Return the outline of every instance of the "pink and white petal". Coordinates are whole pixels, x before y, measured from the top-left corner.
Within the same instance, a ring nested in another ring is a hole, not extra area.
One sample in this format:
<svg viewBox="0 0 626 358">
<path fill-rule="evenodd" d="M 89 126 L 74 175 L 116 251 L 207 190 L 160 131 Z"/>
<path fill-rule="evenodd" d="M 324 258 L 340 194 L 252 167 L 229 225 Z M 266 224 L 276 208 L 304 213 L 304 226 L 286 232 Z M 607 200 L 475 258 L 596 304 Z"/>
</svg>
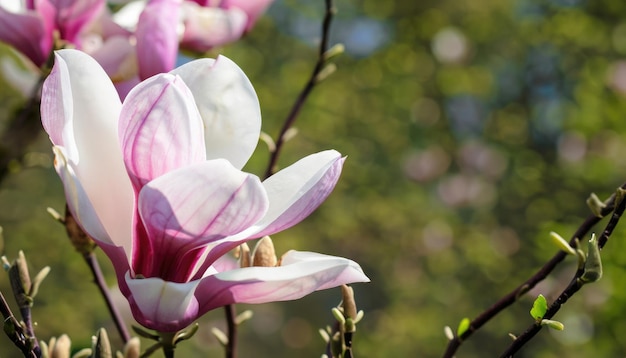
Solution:
<svg viewBox="0 0 626 358">
<path fill-rule="evenodd" d="M 153 247 L 153 261 L 160 264 L 153 266 L 159 268 L 159 276 L 174 281 L 188 280 L 194 273 L 200 257 L 204 257 L 203 247 L 210 243 L 241 231 L 254 223 L 265 214 L 268 204 L 266 194 L 258 177 L 235 169 L 228 161 L 220 159 L 200 163 L 168 173 L 148 183 L 139 193 L 138 210 Z M 217 257 L 212 256 L 209 260 L 215 261 Z M 149 273 L 140 272 L 145 275 Z"/>
<path fill-rule="evenodd" d="M 229 59 L 220 55 L 216 60 L 204 59 L 192 61 L 170 72 L 181 76 L 194 95 L 195 100 L 203 120 L 205 128 L 204 133 L 207 159 L 225 158 L 231 162 L 236 168 L 241 169 L 249 159 L 257 145 L 260 133 L 261 123 L 261 114 L 258 99 L 250 81 L 239 67 Z"/>
<path fill-rule="evenodd" d="M 56 0 L 48 0 L 57 10 L 56 21 L 61 38 L 77 45 L 80 41 L 79 35 L 84 28 L 97 17 L 104 10 L 105 4 L 105 0 L 82 0 L 78 1 Z"/>
<path fill-rule="evenodd" d="M 33 11 L 26 13 L 16 13 L 8 11 L 0 6 L 0 41 L 9 44 L 27 57 L 38 67 L 42 66 L 45 63 L 52 48 L 52 33 L 47 32 L 43 21 L 39 14 Z"/>
<path fill-rule="evenodd" d="M 298 299 L 315 291 L 357 282 L 370 282 L 368 278 L 357 263 L 349 259 L 310 252 L 289 251 L 282 258 L 281 266 L 275 267 L 248 267 L 219 273 L 201 279 L 196 291 L 196 296 L 200 304 L 200 314 L 221 306 L 234 303 L 247 303 L 254 304 Z"/>
<path fill-rule="evenodd" d="M 178 33 L 180 0 L 156 0 L 150 1 L 140 16 L 135 33 L 137 41 L 136 45 L 139 68 L 139 77 L 143 80 L 159 73 L 167 72 L 171 70 L 175 67 L 176 59 L 178 52 L 178 41 L 179 37 Z"/>
<path fill-rule="evenodd" d="M 125 36 L 113 36 L 108 38 L 87 52 L 101 65 L 114 83 L 128 80 L 137 76 L 138 70 L 136 62 L 136 58 L 135 47 L 131 44 L 131 40 Z"/>
<path fill-rule="evenodd" d="M 263 184 L 268 194 L 270 205 L 268 212 L 248 233 L 255 238 L 273 234 L 286 229 L 300 222 L 309 215 L 327 198 L 334 188 L 340 176 L 345 158 L 342 158 L 340 153 L 334 150 L 327 150 L 306 157 L 266 179 Z"/>
<path fill-rule="evenodd" d="M 274 0 L 225 0 L 220 3 L 220 7 L 228 9 L 233 9 L 235 8 L 243 10 L 248 16 L 248 20 L 246 26 L 246 31 L 249 31 L 254 25 L 257 20 L 267 9 Z"/>
<path fill-rule="evenodd" d="M 115 88 L 104 71 L 93 58 L 79 51 L 73 50 L 62 50 L 57 52 L 55 67 L 44 85 L 42 96 L 42 122 L 54 144 L 63 146 L 67 152 L 68 161 L 72 163 L 75 177 L 82 187 L 109 237 L 116 246 L 126 246 L 130 236 L 134 197 L 130 181 L 125 169 L 117 136 L 117 124 L 121 104 Z"/>
<path fill-rule="evenodd" d="M 66 201 L 70 211 L 75 219 L 85 231 L 87 233 L 98 242 L 104 242 L 113 244 L 96 213 L 96 212 L 80 182 L 77 180 L 74 169 L 74 164 L 70 162 L 63 147 L 58 146 L 54 146 L 53 151 L 55 155 L 54 164 L 56 170 L 63 184 L 66 197 Z"/>
<path fill-rule="evenodd" d="M 199 282 L 177 283 L 165 281 L 159 278 L 131 278 L 129 273 L 124 279 L 131 295 L 127 296 L 135 319 L 143 326 L 161 332 L 175 332 L 186 327 L 197 318 L 199 305 L 194 293 Z"/>
<path fill-rule="evenodd" d="M 246 27 L 248 16 L 241 10 L 236 8 L 228 10 L 212 7 L 204 7 L 192 2 L 188 1 L 183 4 L 183 15 L 184 31 L 181 43 L 181 47 L 198 52 L 205 52 L 215 47 L 221 46 L 240 39 L 243 34 Z"/>
<path fill-rule="evenodd" d="M 202 122 L 191 93 L 181 78 L 170 74 L 162 74 L 144 81 L 134 88 L 128 95 L 122 107 L 119 126 L 119 136 L 126 167 L 137 193 L 148 182 L 170 171 L 206 160 L 205 159 L 203 129 Z"/>
</svg>

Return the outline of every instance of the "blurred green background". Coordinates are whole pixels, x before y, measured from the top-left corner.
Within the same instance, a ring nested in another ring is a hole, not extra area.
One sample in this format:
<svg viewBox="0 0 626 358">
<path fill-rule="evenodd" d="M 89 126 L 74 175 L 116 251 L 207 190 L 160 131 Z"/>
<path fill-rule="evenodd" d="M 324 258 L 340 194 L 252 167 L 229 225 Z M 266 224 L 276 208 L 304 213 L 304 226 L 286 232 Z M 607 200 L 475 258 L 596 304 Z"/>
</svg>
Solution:
<svg viewBox="0 0 626 358">
<path fill-rule="evenodd" d="M 443 355 L 447 341 L 442 330 L 448 325 L 455 329 L 461 318 L 475 316 L 527 278 L 556 252 L 547 235 L 553 230 L 568 238 L 589 213 L 585 200 L 592 191 L 604 199 L 626 180 L 626 2 L 619 0 L 438 0 L 408 1 L 340 0 L 332 29 L 332 43 L 345 43 L 346 53 L 335 60 L 339 70 L 316 88 L 296 123 L 298 135 L 286 144 L 279 163 L 284 166 L 310 153 L 333 147 L 348 156 L 340 183 L 327 202 L 302 224 L 273 237 L 278 251 L 308 250 L 348 257 L 360 263 L 373 282 L 354 286 L 359 307 L 367 313 L 354 338 L 356 357 L 435 357 Z M 68 332 L 77 348 L 90 346 L 90 336 L 102 325 L 116 338 L 101 300 L 79 255 L 70 246 L 63 229 L 46 214 L 47 206 L 62 211 L 64 203 L 60 182 L 51 166 L 50 144 L 43 133 L 31 147 L 23 165 L 15 165 L 0 187 L 0 224 L 4 229 L 6 254 L 11 259 L 24 249 L 34 272 L 47 264 L 52 267 L 33 308 L 40 340 Z M 323 1 L 277 0 L 246 39 L 218 50 L 238 63 L 252 80 L 260 99 L 264 119 L 263 130 L 274 137 L 314 64 L 323 11 Z M 576 294 L 555 317 L 566 325 L 563 332 L 543 330 L 517 356 L 522 357 L 622 357 L 626 355 L 626 245 L 622 223 L 603 252 L 605 278 Z M 241 327 L 240 357 L 320 357 L 325 346 L 316 330 L 334 322 L 329 309 L 340 301 L 339 289 L 312 294 L 299 301 L 237 308 L 254 310 L 256 316 Z M 509 333 L 519 334 L 533 322 L 528 312 L 537 293 L 553 300 L 566 285 L 575 271 L 575 260 L 569 257 L 551 276 L 463 344 L 456 357 L 495 357 L 510 343 Z M 209 328 L 223 325 L 223 311 L 217 310 L 204 317 L 197 337 L 181 344 L 179 357 L 224 356 Z M 3 122 L 25 101 L 8 84 L 0 85 L 0 112 Z M 262 142 L 246 170 L 262 176 L 268 159 L 268 149 Z M 0 358 L 20 357 L 4 335 L 0 339 Z M 8 296 L 8 278 L 0 275 L 0 289 Z M 115 283 L 107 260 L 102 258 L 111 286 Z"/>
</svg>

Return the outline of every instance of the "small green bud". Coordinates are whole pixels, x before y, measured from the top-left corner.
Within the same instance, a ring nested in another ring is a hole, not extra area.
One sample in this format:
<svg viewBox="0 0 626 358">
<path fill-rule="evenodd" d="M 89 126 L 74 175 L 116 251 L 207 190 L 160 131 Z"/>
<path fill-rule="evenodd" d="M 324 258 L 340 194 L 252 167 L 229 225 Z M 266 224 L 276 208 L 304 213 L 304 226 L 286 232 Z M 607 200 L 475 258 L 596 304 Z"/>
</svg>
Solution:
<svg viewBox="0 0 626 358">
<path fill-rule="evenodd" d="M 335 307 L 331 309 L 331 311 L 336 320 L 342 325 L 346 324 L 345 323 L 345 318 L 343 312 L 338 308 Z"/>
<path fill-rule="evenodd" d="M 50 358 L 70 358 L 71 342 L 70 337 L 65 334 L 63 334 L 55 340 L 51 340 L 50 345 L 49 354 L 50 352 Z"/>
<path fill-rule="evenodd" d="M 324 53 L 324 60 L 327 61 L 335 57 L 344 53 L 345 51 L 345 47 L 342 43 L 338 43 L 334 45 Z"/>
<path fill-rule="evenodd" d="M 599 199 L 595 193 L 591 193 L 589 197 L 586 201 L 587 204 L 591 211 L 596 217 L 601 218 L 603 217 L 602 212 L 602 211 L 606 206 L 606 204 Z"/>
<path fill-rule="evenodd" d="M 337 66 L 333 63 L 329 63 L 319 72 L 315 78 L 315 83 L 319 83 L 326 79 L 327 78 L 337 70 Z"/>
<path fill-rule="evenodd" d="M 140 341 L 138 337 L 133 337 L 128 341 L 124 347 L 123 356 L 125 358 L 139 358 L 141 353 L 140 346 Z"/>
<path fill-rule="evenodd" d="M 112 358 L 112 352 L 108 335 L 105 328 L 99 329 L 96 337 L 95 338 L 95 343 L 93 347 L 93 358 Z"/>
<path fill-rule="evenodd" d="M 553 329 L 561 331 L 564 330 L 564 326 L 562 322 L 552 320 L 545 319 L 541 320 L 541 326 L 547 326 Z"/>
<path fill-rule="evenodd" d="M 298 128 L 294 127 L 290 127 L 290 128 L 286 130 L 282 137 L 283 142 L 287 142 L 296 137 L 299 132 Z"/>
<path fill-rule="evenodd" d="M 268 149 L 269 152 L 272 153 L 276 150 L 276 145 L 273 139 L 270 135 L 265 132 L 261 131 L 259 139 L 267 145 Z"/>
<path fill-rule="evenodd" d="M 597 240 L 595 234 L 592 234 L 592 238 L 590 240 L 588 244 L 588 248 L 587 259 L 584 267 L 584 271 L 580 279 L 584 283 L 596 282 L 601 279 L 603 272 L 600 251 Z"/>
<path fill-rule="evenodd" d="M 197 323 L 184 330 L 177 332 L 173 339 L 173 344 L 174 346 L 180 342 L 184 340 L 188 340 L 189 339 L 195 335 L 199 328 L 199 324 Z"/>
<path fill-rule="evenodd" d="M 552 240 L 556 245 L 557 247 L 568 254 L 572 255 L 576 255 L 576 250 L 572 247 L 570 246 L 568 242 L 557 233 L 555 232 L 550 232 L 550 236 Z"/>
<path fill-rule="evenodd" d="M 235 324 L 238 325 L 239 325 L 248 320 L 252 318 L 254 314 L 252 310 L 246 310 L 237 315 L 237 316 L 235 319 Z"/>
<path fill-rule="evenodd" d="M 328 332 L 324 329 L 319 329 L 318 331 L 320 335 L 326 344 L 330 342 L 330 336 Z"/>
<path fill-rule="evenodd" d="M 213 327 L 211 330 L 211 332 L 222 346 L 226 347 L 228 344 L 229 340 L 226 334 L 219 329 L 220 328 Z"/>
</svg>

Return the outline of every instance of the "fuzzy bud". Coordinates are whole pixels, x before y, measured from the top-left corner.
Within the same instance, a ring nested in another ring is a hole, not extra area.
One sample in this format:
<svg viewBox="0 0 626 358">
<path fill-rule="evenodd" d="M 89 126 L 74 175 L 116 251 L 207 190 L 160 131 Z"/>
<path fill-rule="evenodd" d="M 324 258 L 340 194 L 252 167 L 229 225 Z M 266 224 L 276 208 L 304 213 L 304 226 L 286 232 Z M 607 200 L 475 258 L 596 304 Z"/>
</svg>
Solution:
<svg viewBox="0 0 626 358">
<path fill-rule="evenodd" d="M 276 256 L 274 246 L 272 240 L 268 235 L 259 240 L 256 246 L 252 255 L 253 259 L 252 266 L 269 267 L 273 267 L 277 266 L 278 260 Z"/>
</svg>

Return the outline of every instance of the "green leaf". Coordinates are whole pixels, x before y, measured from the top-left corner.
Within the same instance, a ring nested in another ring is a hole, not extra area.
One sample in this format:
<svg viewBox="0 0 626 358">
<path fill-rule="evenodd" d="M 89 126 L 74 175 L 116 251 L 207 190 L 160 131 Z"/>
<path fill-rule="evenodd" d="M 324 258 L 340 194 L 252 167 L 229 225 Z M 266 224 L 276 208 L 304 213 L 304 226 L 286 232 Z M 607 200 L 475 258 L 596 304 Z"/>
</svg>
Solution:
<svg viewBox="0 0 626 358">
<path fill-rule="evenodd" d="M 547 311 L 548 305 L 547 307 L 547 302 L 545 298 L 542 294 L 539 294 L 539 295 L 535 301 L 534 301 L 532 309 L 530 311 L 531 316 L 537 321 L 540 321 L 543 317 Z"/>
<path fill-rule="evenodd" d="M 470 319 L 466 317 L 461 320 L 457 329 L 457 336 L 459 337 L 462 335 L 469 329 L 470 325 Z"/>
</svg>

